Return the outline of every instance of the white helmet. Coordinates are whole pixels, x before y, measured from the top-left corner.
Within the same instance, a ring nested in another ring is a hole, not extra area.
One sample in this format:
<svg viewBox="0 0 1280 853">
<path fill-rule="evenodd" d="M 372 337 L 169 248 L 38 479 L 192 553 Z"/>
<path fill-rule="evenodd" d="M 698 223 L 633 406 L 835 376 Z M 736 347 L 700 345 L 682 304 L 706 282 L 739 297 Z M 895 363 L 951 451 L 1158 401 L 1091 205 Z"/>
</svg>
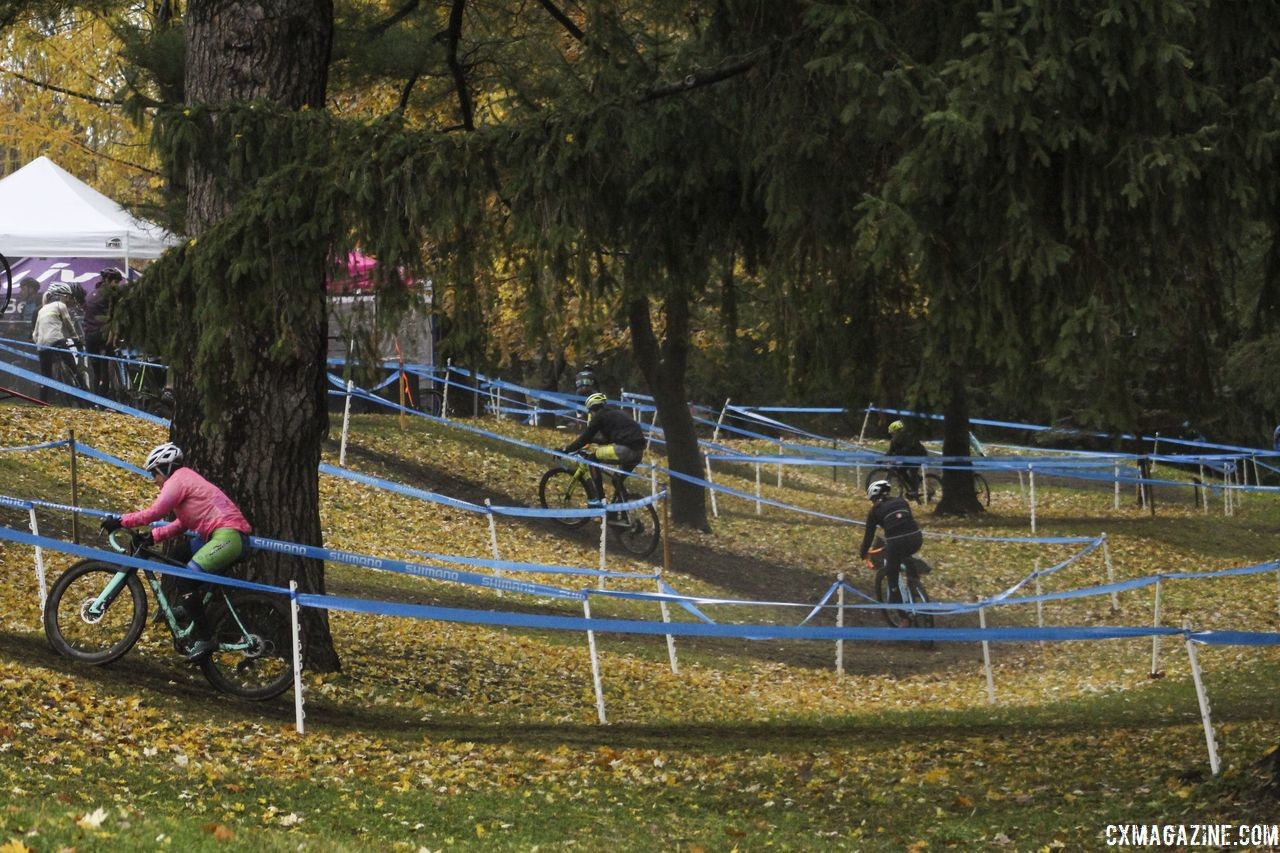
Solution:
<svg viewBox="0 0 1280 853">
<path fill-rule="evenodd" d="M 873 501 L 890 495 L 892 487 L 889 481 L 885 480 L 878 480 L 869 484 L 867 491 L 867 495 L 868 499 Z"/>
<path fill-rule="evenodd" d="M 70 297 L 74 294 L 71 287 L 68 283 L 61 281 L 50 282 L 46 290 L 46 296 L 50 299 L 65 297 Z"/>
<path fill-rule="evenodd" d="M 174 469 L 183 466 L 183 453 L 179 447 L 171 442 L 167 442 L 154 448 L 148 456 L 143 466 L 149 475 L 160 473 L 169 476 Z"/>
</svg>

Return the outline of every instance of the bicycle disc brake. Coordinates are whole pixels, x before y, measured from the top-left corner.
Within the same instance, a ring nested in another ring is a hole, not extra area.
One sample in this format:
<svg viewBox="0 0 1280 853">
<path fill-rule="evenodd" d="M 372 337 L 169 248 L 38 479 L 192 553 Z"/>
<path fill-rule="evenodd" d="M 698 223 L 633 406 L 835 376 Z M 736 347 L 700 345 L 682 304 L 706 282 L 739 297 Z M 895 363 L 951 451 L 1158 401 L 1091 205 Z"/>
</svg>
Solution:
<svg viewBox="0 0 1280 853">
<path fill-rule="evenodd" d="M 79 614 L 81 619 L 85 624 L 94 625 L 98 624 L 106 615 L 106 609 L 96 612 L 93 610 L 94 598 L 88 598 L 83 601 L 79 608 Z"/>
</svg>

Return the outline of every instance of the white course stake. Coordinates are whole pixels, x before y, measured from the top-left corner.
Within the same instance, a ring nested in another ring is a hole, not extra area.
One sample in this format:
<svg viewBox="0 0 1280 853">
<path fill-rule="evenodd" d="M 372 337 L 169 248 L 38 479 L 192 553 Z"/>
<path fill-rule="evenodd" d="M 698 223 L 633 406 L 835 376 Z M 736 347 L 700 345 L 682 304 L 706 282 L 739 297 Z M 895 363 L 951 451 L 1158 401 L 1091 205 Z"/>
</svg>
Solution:
<svg viewBox="0 0 1280 853">
<path fill-rule="evenodd" d="M 448 402 L 451 383 L 450 379 L 451 369 L 451 358 L 446 361 L 446 368 L 444 376 L 444 386 L 442 394 L 442 400 L 441 417 L 447 420 L 449 409 Z"/>
<path fill-rule="evenodd" d="M 666 639 L 671 670 L 673 675 L 679 674 L 675 643 L 673 635 L 667 634 Z M 670 623 L 670 614 L 668 604 L 665 600 L 661 600 L 660 605 L 662 617 L 664 623 Z M 655 579 L 658 594 L 663 594 L 661 578 L 662 567 L 658 567 Z"/>
<path fill-rule="evenodd" d="M 37 544 L 34 548 L 34 557 L 36 577 L 39 597 L 40 611 L 42 615 L 45 609 L 47 596 L 46 590 L 45 571 L 42 550 Z M 35 508 L 32 505 L 29 509 L 29 527 L 33 536 L 40 536 Z"/>
<path fill-rule="evenodd" d="M 845 574 L 841 571 L 837 576 L 838 585 L 837 596 L 838 594 L 836 621 L 837 627 L 842 628 L 844 624 L 845 596 L 844 583 Z M 836 666 L 837 676 L 844 676 L 843 639 L 836 639 Z"/>
<path fill-rule="evenodd" d="M 1101 534 L 1102 545 L 1102 549 L 1108 584 L 1114 584 L 1114 570 L 1109 548 L 1107 536 L 1105 532 Z M 1112 613 L 1119 611 L 1118 598 L 1118 593 L 1113 589 L 1110 594 L 1111 600 Z"/>
<path fill-rule="evenodd" d="M 595 641 L 594 631 L 588 629 L 587 634 L 591 664 L 593 683 L 599 722 L 602 726 L 607 724 L 599 663 Z M 584 614 L 586 619 L 591 620 L 589 600 L 585 596 L 583 600 Z"/>
<path fill-rule="evenodd" d="M 713 487 L 709 489 L 711 500 L 711 505 L 713 517 L 718 518 L 718 509 L 716 496 L 716 492 L 713 486 L 713 483 L 710 458 L 705 459 L 706 473 L 706 480 L 709 485 Z"/>
<path fill-rule="evenodd" d="M 783 463 L 780 461 L 777 466 L 777 486 L 780 490 L 783 485 Z M 779 439 L 779 457 L 781 458 L 784 454 L 784 449 L 783 442 Z"/>
<path fill-rule="evenodd" d="M 341 436 L 339 466 L 341 467 L 345 466 L 345 457 L 349 430 L 349 426 L 353 385 L 353 380 L 348 380 L 347 385 Z"/>
<path fill-rule="evenodd" d="M 1209 756 L 1211 771 L 1214 776 L 1218 775 L 1220 766 L 1211 718 L 1209 702 L 1205 691 L 1199 666 L 1194 642 L 1188 634 L 1185 641 L 1188 652 L 1193 678 L 1195 684 Z M 1183 628 L 1189 632 L 1191 630 L 1189 621 L 1185 621 Z"/>
<path fill-rule="evenodd" d="M 292 643 L 292 655 L 294 674 L 295 712 L 295 727 L 298 734 L 304 734 L 304 720 L 302 672 L 301 636 L 300 615 L 297 594 L 297 581 L 290 580 L 290 600 Z"/>
<path fill-rule="evenodd" d="M 1199 467 L 1199 475 L 1200 485 L 1197 487 L 1202 499 L 1202 512 L 1207 515 L 1208 511 L 1209 490 L 1206 483 L 1204 466 L 1202 463 Z"/>
<path fill-rule="evenodd" d="M 869 402 L 868 406 L 865 411 L 864 418 L 858 440 L 861 445 L 865 440 L 865 436 L 873 403 Z"/>
<path fill-rule="evenodd" d="M 1154 592 L 1153 615 L 1153 628 L 1159 629 L 1160 625 L 1162 582 L 1162 574 L 1157 572 Z M 1153 634 L 1152 641 L 1152 652 L 1150 674 L 1153 678 L 1159 676 L 1158 661 L 1160 634 Z"/>
<path fill-rule="evenodd" d="M 1114 509 L 1119 510 L 1121 497 L 1120 470 L 1118 462 L 1114 467 Z"/>
<path fill-rule="evenodd" d="M 607 569 L 606 543 L 607 537 L 607 511 L 602 510 L 600 520 L 599 569 L 600 573 L 598 577 L 598 589 L 604 590 L 605 586 L 604 573 Z"/>
<path fill-rule="evenodd" d="M 761 467 L 760 463 L 755 463 L 755 507 L 757 516 L 761 514 Z"/>
<path fill-rule="evenodd" d="M 1036 557 L 1034 565 L 1034 572 L 1035 594 L 1038 598 L 1042 593 L 1040 577 L 1041 562 L 1040 558 Z M 1042 629 L 1044 627 L 1043 612 L 1043 602 L 1037 599 L 1036 606 L 1038 627 Z M 1043 640 L 1041 644 L 1043 647 Z"/>
<path fill-rule="evenodd" d="M 724 405 L 715 426 L 713 432 L 712 443 L 714 444 L 718 442 L 718 435 L 730 402 L 730 398 L 726 398 Z"/>
<path fill-rule="evenodd" d="M 993 676 L 988 641 L 984 640 L 981 642 L 982 648 L 986 681 L 988 698 L 988 704 L 995 704 L 996 701 L 995 696 Z M 986 626 L 985 615 L 985 608 L 978 608 L 980 628 L 985 630 Z"/>
<path fill-rule="evenodd" d="M 1030 523 L 1032 535 L 1036 533 L 1036 508 L 1035 481 L 1034 470 L 1032 466 L 1028 464 L 1029 495 L 1030 493 Z"/>
<path fill-rule="evenodd" d="M 486 498 L 484 502 L 488 519 L 490 538 L 491 551 L 493 559 L 497 561 L 501 559 L 497 538 L 495 514 L 493 512 L 491 506 L 491 500 Z M 495 576 L 502 576 L 502 570 L 495 568 L 494 572 Z M 503 592 L 500 588 L 497 592 L 497 597 L 503 597 Z"/>
</svg>

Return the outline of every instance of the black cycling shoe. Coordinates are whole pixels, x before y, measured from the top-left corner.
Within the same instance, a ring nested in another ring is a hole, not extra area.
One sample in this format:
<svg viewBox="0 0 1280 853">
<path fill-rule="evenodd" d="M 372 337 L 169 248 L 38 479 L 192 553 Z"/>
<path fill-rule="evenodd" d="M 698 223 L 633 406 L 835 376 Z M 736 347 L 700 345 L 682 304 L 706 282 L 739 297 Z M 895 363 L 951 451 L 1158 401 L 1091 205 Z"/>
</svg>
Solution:
<svg viewBox="0 0 1280 853">
<path fill-rule="evenodd" d="M 184 653 L 185 660 L 189 662 L 197 662 L 213 651 L 217 645 L 213 640 L 197 640 L 188 645 Z"/>
</svg>

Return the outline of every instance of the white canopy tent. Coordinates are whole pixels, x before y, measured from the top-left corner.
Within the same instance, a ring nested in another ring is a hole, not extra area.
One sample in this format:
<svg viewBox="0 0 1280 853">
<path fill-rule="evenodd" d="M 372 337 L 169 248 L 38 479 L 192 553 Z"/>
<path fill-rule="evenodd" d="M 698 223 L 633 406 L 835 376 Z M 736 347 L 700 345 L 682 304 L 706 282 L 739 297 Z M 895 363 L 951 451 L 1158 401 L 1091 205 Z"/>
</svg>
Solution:
<svg viewBox="0 0 1280 853">
<path fill-rule="evenodd" d="M 32 256 L 41 257 L 59 256 L 123 259 L 126 270 L 132 259 L 154 259 L 179 239 L 157 225 L 134 217 L 120 205 L 42 156 L 0 180 L 0 253 L 10 257 Z"/>
</svg>

